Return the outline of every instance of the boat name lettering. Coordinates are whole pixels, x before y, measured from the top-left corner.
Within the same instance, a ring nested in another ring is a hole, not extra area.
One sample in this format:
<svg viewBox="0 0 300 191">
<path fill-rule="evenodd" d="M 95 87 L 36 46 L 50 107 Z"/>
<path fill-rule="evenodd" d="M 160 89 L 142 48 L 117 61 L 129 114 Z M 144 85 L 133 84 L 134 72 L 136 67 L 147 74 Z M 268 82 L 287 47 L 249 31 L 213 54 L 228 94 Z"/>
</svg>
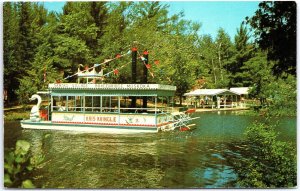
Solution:
<svg viewBox="0 0 300 191">
<path fill-rule="evenodd" d="M 144 89 L 148 90 L 152 89 L 169 90 L 175 91 L 177 87 L 173 86 L 160 84 L 86 84 L 66 83 L 59 83 L 57 84 L 49 84 L 49 89 L 126 89 Z"/>
<path fill-rule="evenodd" d="M 100 89 L 150 89 L 157 88 L 157 85 L 153 84 L 77 84 L 60 83 L 56 84 L 49 84 L 49 88 L 60 89 L 95 89 L 93 88 Z"/>
<path fill-rule="evenodd" d="M 112 122 L 116 123 L 117 121 L 116 122 L 116 117 L 111 117 L 113 116 L 109 117 L 95 116 L 86 116 L 85 119 L 86 121 L 95 122 Z"/>
<path fill-rule="evenodd" d="M 137 89 L 144 88 L 150 88 L 150 85 L 148 84 L 127 84 L 127 88 L 139 88 Z"/>
</svg>

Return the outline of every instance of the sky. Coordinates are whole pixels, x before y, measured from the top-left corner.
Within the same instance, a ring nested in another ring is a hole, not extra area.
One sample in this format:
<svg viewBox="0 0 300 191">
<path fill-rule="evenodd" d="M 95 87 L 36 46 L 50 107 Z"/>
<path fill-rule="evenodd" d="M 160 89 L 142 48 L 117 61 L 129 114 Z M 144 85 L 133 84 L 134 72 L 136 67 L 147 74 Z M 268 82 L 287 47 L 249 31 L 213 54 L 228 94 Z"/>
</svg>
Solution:
<svg viewBox="0 0 300 191">
<path fill-rule="evenodd" d="M 221 27 L 228 33 L 232 40 L 233 40 L 235 36 L 240 25 L 246 16 L 250 17 L 254 15 L 255 12 L 258 8 L 259 1 L 167 1 L 166 3 L 170 5 L 169 10 L 170 15 L 178 13 L 183 10 L 184 14 L 184 19 L 190 20 L 202 24 L 199 33 L 201 35 L 206 34 L 210 34 L 214 38 L 216 37 L 218 29 Z M 62 12 L 62 8 L 65 2 L 57 2 L 44 2 L 45 7 L 49 10 L 53 11 Z"/>
</svg>

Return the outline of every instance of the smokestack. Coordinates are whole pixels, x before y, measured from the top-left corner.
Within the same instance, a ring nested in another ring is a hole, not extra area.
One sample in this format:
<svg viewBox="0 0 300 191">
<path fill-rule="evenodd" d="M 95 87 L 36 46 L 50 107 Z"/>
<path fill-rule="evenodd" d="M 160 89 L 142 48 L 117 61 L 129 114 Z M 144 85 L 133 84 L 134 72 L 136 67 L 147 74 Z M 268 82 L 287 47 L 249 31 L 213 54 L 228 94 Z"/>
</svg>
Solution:
<svg viewBox="0 0 300 191">
<path fill-rule="evenodd" d="M 134 47 L 132 49 L 132 83 L 136 83 L 137 69 L 136 65 L 137 61 L 137 49 L 138 48 Z"/>
<path fill-rule="evenodd" d="M 148 55 L 149 53 L 146 49 L 143 54 L 143 56 L 145 59 L 145 63 L 143 67 L 143 77 L 142 81 L 145 85 L 147 82 L 147 78 L 148 70 L 146 66 L 148 63 Z M 143 108 L 147 108 L 147 97 L 143 97 Z"/>
<path fill-rule="evenodd" d="M 135 84 L 136 82 L 137 70 L 136 72 L 137 68 L 136 66 L 137 60 L 137 48 L 134 46 L 132 49 L 132 83 Z M 132 96 L 131 104 L 131 108 L 136 108 L 136 96 Z"/>
<path fill-rule="evenodd" d="M 142 82 L 146 84 L 147 82 L 147 78 L 148 70 L 146 66 L 148 63 L 148 54 L 149 54 L 147 50 L 145 50 L 143 54 L 143 56 L 145 59 L 144 63 L 145 62 L 143 69 L 143 77 Z"/>
</svg>

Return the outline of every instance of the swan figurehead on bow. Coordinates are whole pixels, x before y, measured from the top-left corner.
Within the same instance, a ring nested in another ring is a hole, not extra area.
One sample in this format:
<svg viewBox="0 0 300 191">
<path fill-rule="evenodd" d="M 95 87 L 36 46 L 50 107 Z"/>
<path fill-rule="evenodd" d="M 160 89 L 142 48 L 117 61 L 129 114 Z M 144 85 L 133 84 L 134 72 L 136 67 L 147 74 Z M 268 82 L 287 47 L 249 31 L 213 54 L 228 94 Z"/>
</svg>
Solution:
<svg viewBox="0 0 300 191">
<path fill-rule="evenodd" d="M 30 115 L 30 120 L 34 122 L 40 121 L 40 116 L 39 111 L 41 104 L 42 100 L 40 96 L 36 94 L 35 94 L 28 100 L 31 100 L 32 101 L 37 99 L 38 103 L 37 101 L 37 104 L 32 107 Z"/>
</svg>

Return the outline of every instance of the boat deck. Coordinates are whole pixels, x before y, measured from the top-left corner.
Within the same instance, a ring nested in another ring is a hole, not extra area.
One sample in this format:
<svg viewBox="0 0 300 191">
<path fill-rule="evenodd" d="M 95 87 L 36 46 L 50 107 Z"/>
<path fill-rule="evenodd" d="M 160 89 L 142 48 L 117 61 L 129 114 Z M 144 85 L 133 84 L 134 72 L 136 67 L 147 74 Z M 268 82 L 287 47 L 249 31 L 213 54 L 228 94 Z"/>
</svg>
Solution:
<svg viewBox="0 0 300 191">
<path fill-rule="evenodd" d="M 21 122 L 21 126 L 26 129 L 35 129 L 52 130 L 73 131 L 82 132 L 95 133 L 99 133 L 120 134 L 141 133 L 157 133 L 158 129 L 155 127 L 150 127 L 130 126 L 124 126 L 108 125 L 102 126 L 104 125 L 90 124 L 75 124 L 77 125 L 66 123 L 54 123 L 50 121 L 47 121 L 33 122 L 30 120 L 22 120 Z"/>
</svg>

